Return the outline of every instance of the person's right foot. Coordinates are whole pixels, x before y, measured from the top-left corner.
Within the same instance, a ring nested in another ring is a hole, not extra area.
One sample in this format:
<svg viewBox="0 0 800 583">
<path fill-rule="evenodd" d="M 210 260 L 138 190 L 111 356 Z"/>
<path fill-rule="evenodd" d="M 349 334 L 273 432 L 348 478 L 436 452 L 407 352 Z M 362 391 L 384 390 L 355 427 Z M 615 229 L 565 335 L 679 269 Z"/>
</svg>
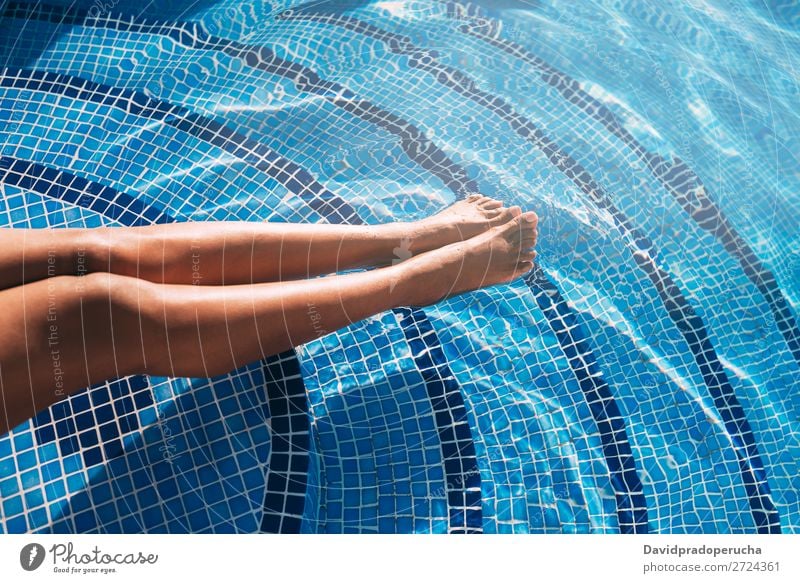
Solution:
<svg viewBox="0 0 800 583">
<path fill-rule="evenodd" d="M 522 212 L 519 206 L 505 207 L 501 201 L 478 194 L 473 194 L 451 205 L 436 214 L 408 225 L 409 241 L 409 252 L 414 255 L 432 250 L 456 242 L 468 239 L 484 232 L 495 226 L 503 224 Z"/>
<path fill-rule="evenodd" d="M 414 257 L 395 267 L 403 269 L 401 279 L 405 281 L 404 287 L 412 305 L 428 305 L 458 294 L 484 287 L 510 282 L 531 269 L 536 252 L 531 249 L 536 245 L 538 216 L 532 212 L 526 212 L 469 239 L 441 247 Z"/>
</svg>

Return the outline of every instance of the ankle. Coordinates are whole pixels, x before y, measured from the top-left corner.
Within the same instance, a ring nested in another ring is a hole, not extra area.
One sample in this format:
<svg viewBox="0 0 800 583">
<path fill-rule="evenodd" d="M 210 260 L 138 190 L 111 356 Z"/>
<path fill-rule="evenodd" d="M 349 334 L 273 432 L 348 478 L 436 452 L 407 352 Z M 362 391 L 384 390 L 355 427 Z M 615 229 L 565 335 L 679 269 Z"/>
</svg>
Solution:
<svg viewBox="0 0 800 583">
<path fill-rule="evenodd" d="M 445 222 L 435 221 L 436 215 L 408 224 L 407 236 L 409 244 L 408 246 L 410 251 L 413 255 L 418 255 L 437 248 L 457 240 L 456 232 L 457 226 Z"/>
<path fill-rule="evenodd" d="M 443 279 L 435 273 L 431 266 L 431 262 L 428 258 L 429 253 L 421 253 L 400 264 L 394 265 L 385 269 L 390 270 L 390 295 L 395 307 L 410 306 L 423 306 L 435 303 L 443 298 L 448 291 L 442 288 Z"/>
</svg>

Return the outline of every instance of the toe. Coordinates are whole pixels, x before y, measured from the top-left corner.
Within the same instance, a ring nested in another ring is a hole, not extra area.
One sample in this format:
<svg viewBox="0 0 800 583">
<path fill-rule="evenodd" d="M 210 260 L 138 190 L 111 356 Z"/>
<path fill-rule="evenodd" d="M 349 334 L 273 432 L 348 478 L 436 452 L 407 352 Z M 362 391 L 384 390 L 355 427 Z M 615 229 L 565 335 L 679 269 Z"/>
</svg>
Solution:
<svg viewBox="0 0 800 583">
<path fill-rule="evenodd" d="M 517 245 L 519 244 L 523 237 L 522 224 L 523 223 L 521 215 L 517 215 L 501 225 L 497 228 L 503 229 L 500 231 L 506 240 Z"/>
<path fill-rule="evenodd" d="M 491 217 L 492 223 L 495 225 L 501 225 L 506 223 L 510 221 L 514 216 L 510 208 L 501 207 L 488 211 L 483 211 L 486 215 Z"/>
<path fill-rule="evenodd" d="M 515 205 L 506 209 L 509 217 L 514 218 L 519 217 L 521 213 L 521 207 Z"/>
<path fill-rule="evenodd" d="M 536 213 L 527 212 L 522 215 L 522 228 L 524 232 L 524 237 L 536 237 L 538 232 L 538 219 L 535 214 Z"/>
<path fill-rule="evenodd" d="M 522 239 L 533 239 L 534 241 L 538 239 L 538 232 L 536 228 L 532 226 L 528 223 L 523 222 L 521 227 L 522 233 Z"/>
<path fill-rule="evenodd" d="M 468 196 L 467 195 L 466 201 L 470 202 L 474 202 L 478 201 L 483 198 L 481 194 L 477 193 L 473 193 Z"/>
<path fill-rule="evenodd" d="M 489 199 L 480 202 L 479 205 L 482 209 L 486 210 L 497 209 L 501 208 L 504 204 L 502 202 L 494 199 Z"/>
<path fill-rule="evenodd" d="M 516 269 L 515 277 L 516 277 L 530 271 L 533 267 L 533 262 L 528 260 L 518 262 Z"/>
</svg>

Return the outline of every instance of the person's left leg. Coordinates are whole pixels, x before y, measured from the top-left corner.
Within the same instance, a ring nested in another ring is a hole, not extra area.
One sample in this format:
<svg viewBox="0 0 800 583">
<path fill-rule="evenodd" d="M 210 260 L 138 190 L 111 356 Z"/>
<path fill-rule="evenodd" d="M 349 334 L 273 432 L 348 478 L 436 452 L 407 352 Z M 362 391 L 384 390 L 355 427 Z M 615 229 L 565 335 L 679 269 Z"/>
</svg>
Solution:
<svg viewBox="0 0 800 583">
<path fill-rule="evenodd" d="M 108 272 L 160 283 L 207 285 L 237 284 L 293 280 L 362 267 L 387 265 L 451 243 L 464 240 L 505 222 L 520 213 L 519 207 L 504 208 L 501 202 L 475 194 L 428 218 L 416 222 L 375 225 L 343 225 L 246 222 L 196 222 L 134 227 L 113 227 L 93 229 L 0 229 L 0 289 L 61 275 L 81 275 L 93 272 Z"/>
</svg>

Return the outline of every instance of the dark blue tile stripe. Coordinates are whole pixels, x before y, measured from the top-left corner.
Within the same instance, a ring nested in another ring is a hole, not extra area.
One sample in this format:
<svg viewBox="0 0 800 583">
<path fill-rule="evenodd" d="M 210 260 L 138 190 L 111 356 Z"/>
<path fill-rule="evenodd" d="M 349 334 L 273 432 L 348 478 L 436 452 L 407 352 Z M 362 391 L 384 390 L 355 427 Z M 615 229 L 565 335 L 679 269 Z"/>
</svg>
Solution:
<svg viewBox="0 0 800 583">
<path fill-rule="evenodd" d="M 264 370 L 269 410 L 272 438 L 261 531 L 267 533 L 300 533 L 308 480 L 310 432 L 307 398 L 298 360 L 293 350 L 265 359 Z"/>
<path fill-rule="evenodd" d="M 402 328 L 410 345 L 415 362 L 423 376 L 434 413 L 441 446 L 447 483 L 447 495 L 449 510 L 449 532 L 466 534 L 482 532 L 481 482 L 477 469 L 476 454 L 465 407 L 458 383 L 446 363 L 446 358 L 430 321 L 421 309 L 403 308 L 397 310 Z"/>
<path fill-rule="evenodd" d="M 473 81 L 459 71 L 437 63 L 435 52 L 417 48 L 407 37 L 389 32 L 349 16 L 292 11 L 294 12 L 278 14 L 277 18 L 310 20 L 339 26 L 387 43 L 392 52 L 408 56 L 408 65 L 429 72 L 441 83 L 498 113 L 505 119 L 512 118 L 514 129 L 524 127 L 525 131 L 539 131 L 501 100 L 477 89 Z M 623 532 L 645 532 L 648 528 L 646 511 L 639 477 L 633 459 L 624 425 L 621 421 L 612 433 L 601 431 L 605 452 L 621 456 L 606 460 L 615 485 L 620 487 L 639 486 L 637 490 L 625 490 L 617 493 L 617 501 L 627 506 L 618 506 L 618 521 Z M 601 374 L 597 370 L 593 373 L 585 366 L 579 366 L 581 362 L 596 362 L 587 342 L 569 344 L 565 350 L 573 351 L 577 348 L 581 349 L 579 358 L 570 360 L 571 367 L 584 392 L 592 413 L 600 415 L 601 409 L 590 405 L 596 401 L 597 389 L 590 390 L 595 382 L 593 374 Z M 558 312 L 548 310 L 543 312 L 554 331 L 562 329 L 562 322 L 557 318 Z M 611 428 L 607 418 L 602 416 L 594 417 L 598 428 Z M 534 294 L 538 294 L 546 279 L 542 274 L 539 287 L 532 285 L 532 280 L 526 279 Z M 605 395 L 611 400 L 614 409 L 619 410 L 604 381 Z M 565 302 L 560 302 L 560 309 L 570 311 Z M 558 340 L 568 342 L 570 337 L 561 335 Z M 554 285 L 548 282 L 547 288 L 557 291 Z M 552 163 L 556 156 L 549 156 Z M 627 447 L 627 455 L 623 450 Z"/>
<path fill-rule="evenodd" d="M 307 203 L 318 213 L 346 221 L 356 213 L 351 206 L 328 190 L 307 171 L 261 144 L 212 119 L 165 101 L 154 99 L 135 91 L 97 83 L 70 75 L 33 70 L 5 69 L 0 76 L 0 87 L 43 92 L 96 103 L 122 110 L 145 119 L 162 122 L 219 148 L 272 177 Z"/>
<path fill-rule="evenodd" d="M 266 532 L 299 533 L 307 481 L 309 420 L 307 413 L 306 393 L 295 352 L 289 351 L 264 360 L 265 388 L 272 424 L 273 449 L 267 475 L 262 529 Z M 173 222 L 174 218 L 154 207 L 147 206 L 129 195 L 59 170 L 22 160 L 0 156 L 0 184 L 8 184 L 89 209 L 114 219 L 127 226 Z M 73 451 L 61 452 L 64 456 L 77 450 L 76 431 L 74 425 L 70 426 L 69 411 L 76 409 L 61 402 L 51 406 L 53 420 L 65 418 L 63 431 L 69 432 L 67 447 L 74 447 Z M 129 377 L 128 382 L 134 391 L 148 383 L 145 376 Z M 89 396 L 96 404 L 103 403 L 104 386 L 94 391 L 90 389 Z M 116 446 L 117 440 L 109 441 L 102 435 L 107 456 L 111 446 L 118 455 L 123 450 Z M 131 414 L 135 410 L 131 402 Z M 285 510 L 290 515 L 281 515 Z"/>
<path fill-rule="evenodd" d="M 483 19 L 462 24 L 459 30 L 482 40 L 531 65 L 541 76 L 544 81 L 556 89 L 571 103 L 599 122 L 615 136 L 624 142 L 648 167 L 652 173 L 699 226 L 717 238 L 729 253 L 737 259 L 746 275 L 759 290 L 769 305 L 778 328 L 786 341 L 795 360 L 800 364 L 800 333 L 792 311 L 773 274 L 760 260 L 752 249 L 738 233 L 720 208 L 706 195 L 707 189 L 696 173 L 679 158 L 674 156 L 671 162 L 658 154 L 650 153 L 623 125 L 614 113 L 604 104 L 583 90 L 578 82 L 532 53 L 523 46 L 499 37 L 499 28 L 495 20 Z M 460 6 L 450 10 L 455 15 L 462 17 Z"/>
<path fill-rule="evenodd" d="M 563 150 L 530 120 L 514 110 L 513 106 L 501 98 L 479 89 L 470 77 L 458 70 L 438 62 L 435 51 L 417 48 L 407 36 L 390 32 L 349 16 L 302 12 L 282 17 L 310 20 L 339 26 L 384 42 L 392 52 L 407 56 L 409 66 L 428 72 L 435 80 L 467 98 L 487 108 L 511 126 L 517 134 L 536 147 L 600 208 L 609 212 L 617 226 L 630 242 L 636 263 L 653 282 L 671 318 L 686 340 L 734 443 L 755 521 L 759 532 L 780 532 L 779 516 L 773 502 L 764 467 L 749 423 L 712 345 L 702 320 L 694 311 L 668 273 L 657 265 L 658 254 L 653 244 L 611 200 L 607 194 L 592 178 L 589 172 Z"/>
<path fill-rule="evenodd" d="M 751 427 L 709 339 L 702 321 L 667 273 L 657 267 L 646 251 L 634 253 L 635 261 L 647 274 L 662 298 L 670 316 L 676 324 L 692 351 L 715 405 L 723 420 L 726 431 L 730 436 L 738 459 L 753 516 L 759 533 L 780 533 L 780 516 L 772 500 L 765 469 L 759 453 Z"/>
<path fill-rule="evenodd" d="M 64 171 L 23 160 L 2 156 L 0 160 L 0 182 L 11 185 L 91 210 L 129 226 L 138 226 L 148 224 L 173 222 L 174 218 L 162 211 L 148 205 L 128 194 L 98 183 L 87 180 Z"/>
<path fill-rule="evenodd" d="M 603 449 L 617 503 L 619 528 L 624 533 L 648 533 L 647 504 L 622 415 L 608 385 L 604 380 L 577 316 L 539 266 L 535 265 L 534 269 L 525 276 L 525 282 L 529 285 L 540 308 L 546 316 L 575 374 L 603 440 Z"/>
<path fill-rule="evenodd" d="M 3 13 L 6 18 L 43 20 L 59 24 L 82 25 L 121 31 L 167 36 L 183 46 L 196 49 L 220 51 L 232 57 L 240 59 L 251 67 L 292 80 L 298 90 L 317 95 L 348 112 L 387 131 L 397 137 L 400 145 L 410 159 L 438 178 L 453 192 L 463 195 L 478 191 L 478 187 L 462 167 L 456 164 L 421 131 L 409 122 L 365 100 L 361 100 L 352 92 L 340 84 L 321 79 L 315 71 L 303 65 L 281 58 L 268 48 L 239 42 L 212 35 L 206 32 L 200 23 L 190 22 L 166 22 L 136 21 L 131 15 L 115 15 L 99 18 L 90 16 L 90 11 L 43 4 L 30 4 L 10 1 Z"/>
<path fill-rule="evenodd" d="M 761 261 L 718 206 L 704 192 L 708 192 L 699 178 L 681 159 L 674 157 L 671 163 L 657 154 L 642 153 L 643 158 L 653 173 L 664 185 L 686 212 L 696 221 L 699 226 L 716 237 L 730 254 L 736 257 L 746 275 L 767 301 L 776 324 L 787 344 L 796 362 L 800 365 L 800 334 L 796 320 L 786 299 L 774 275 Z"/>
</svg>

